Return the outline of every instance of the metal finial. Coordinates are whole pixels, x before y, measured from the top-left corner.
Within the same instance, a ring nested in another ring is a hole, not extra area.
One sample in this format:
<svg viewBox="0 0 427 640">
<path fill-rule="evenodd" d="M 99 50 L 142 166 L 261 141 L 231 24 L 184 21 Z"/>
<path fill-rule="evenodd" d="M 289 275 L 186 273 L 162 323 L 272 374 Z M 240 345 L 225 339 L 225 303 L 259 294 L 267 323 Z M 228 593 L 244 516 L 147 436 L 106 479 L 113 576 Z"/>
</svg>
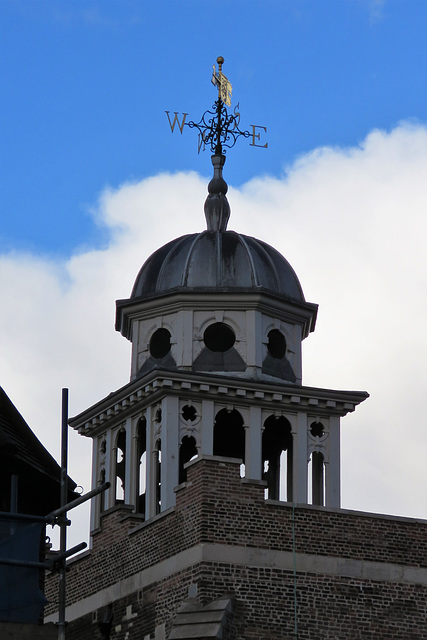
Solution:
<svg viewBox="0 0 427 640">
<path fill-rule="evenodd" d="M 228 220 L 230 216 L 230 207 L 226 195 L 228 188 L 227 184 L 223 178 L 222 171 L 226 158 L 223 154 L 216 154 L 211 157 L 212 164 L 214 169 L 214 175 L 208 185 L 208 195 L 205 202 L 204 209 L 208 231 L 226 231 Z"/>
</svg>

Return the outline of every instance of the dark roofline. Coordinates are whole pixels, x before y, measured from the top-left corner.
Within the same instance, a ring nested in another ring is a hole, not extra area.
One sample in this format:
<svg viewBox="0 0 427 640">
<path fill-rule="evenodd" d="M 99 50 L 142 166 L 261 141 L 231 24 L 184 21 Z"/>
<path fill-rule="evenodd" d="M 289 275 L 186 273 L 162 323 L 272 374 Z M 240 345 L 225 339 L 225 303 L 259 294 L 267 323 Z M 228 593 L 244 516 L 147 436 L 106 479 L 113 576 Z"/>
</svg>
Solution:
<svg viewBox="0 0 427 640">
<path fill-rule="evenodd" d="M 33 432 L 2 387 L 0 385 L 0 454 L 3 453 L 15 458 L 24 464 L 30 466 L 56 482 L 60 483 L 61 468 L 54 458 L 47 450 Z M 68 488 L 70 492 L 73 492 L 77 485 L 71 478 L 68 478 Z"/>
</svg>

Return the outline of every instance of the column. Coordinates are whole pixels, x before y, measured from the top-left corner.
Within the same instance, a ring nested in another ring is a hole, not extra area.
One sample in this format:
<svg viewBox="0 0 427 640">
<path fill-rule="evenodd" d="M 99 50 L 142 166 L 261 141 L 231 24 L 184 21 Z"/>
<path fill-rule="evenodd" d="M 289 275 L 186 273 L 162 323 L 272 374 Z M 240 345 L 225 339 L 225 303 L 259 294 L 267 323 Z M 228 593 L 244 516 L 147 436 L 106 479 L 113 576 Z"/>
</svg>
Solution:
<svg viewBox="0 0 427 640">
<path fill-rule="evenodd" d="M 174 488 L 178 485 L 179 447 L 179 398 L 175 397 L 167 397 L 162 400 L 161 407 L 162 411 L 161 434 L 161 512 L 175 505 L 175 495 Z"/>
<path fill-rule="evenodd" d="M 213 455 L 213 440 L 214 410 L 214 403 L 210 400 L 202 400 L 202 411 L 200 427 L 201 431 L 200 437 L 201 445 L 201 449 L 200 454 Z"/>
<path fill-rule="evenodd" d="M 126 438 L 125 465 L 125 485 L 124 504 L 129 505 L 134 505 L 135 503 L 134 496 L 135 498 L 135 466 L 134 462 L 135 454 L 135 449 L 133 439 L 132 420 L 129 416 L 126 420 L 125 426 Z"/>
<path fill-rule="evenodd" d="M 146 471 L 146 520 L 152 518 L 156 513 L 155 501 L 156 497 L 155 484 L 155 466 L 154 462 L 155 448 L 154 434 L 153 413 L 151 405 L 146 411 L 147 428 Z"/>
<path fill-rule="evenodd" d="M 329 449 L 328 454 L 329 462 L 326 466 L 326 506 L 330 507 L 339 508 L 340 506 L 340 420 L 339 416 L 331 416 L 329 419 Z"/>
<path fill-rule="evenodd" d="M 99 458 L 99 446 L 100 438 L 94 437 L 92 443 L 92 489 L 97 488 L 100 473 Z M 92 499 L 91 503 L 90 526 L 91 532 L 99 526 L 101 497 L 99 494 L 95 499 Z"/>
<path fill-rule="evenodd" d="M 307 465 L 308 451 L 307 422 L 307 414 L 300 412 L 297 415 L 297 422 L 296 433 L 293 433 L 293 444 L 294 448 L 293 453 L 293 500 L 297 503 L 307 503 Z"/>
<path fill-rule="evenodd" d="M 262 432 L 261 423 L 262 419 L 261 414 L 261 407 L 251 406 L 249 410 L 249 425 L 245 429 L 245 433 L 246 439 L 245 443 L 246 451 L 246 467 L 245 472 L 246 478 L 261 480 L 262 478 Z"/>
<path fill-rule="evenodd" d="M 176 360 L 179 367 L 181 365 L 187 368 L 191 368 L 193 361 L 193 310 L 184 310 L 179 313 L 179 330 L 182 336 L 182 352 L 180 355 L 180 361 Z"/>
</svg>

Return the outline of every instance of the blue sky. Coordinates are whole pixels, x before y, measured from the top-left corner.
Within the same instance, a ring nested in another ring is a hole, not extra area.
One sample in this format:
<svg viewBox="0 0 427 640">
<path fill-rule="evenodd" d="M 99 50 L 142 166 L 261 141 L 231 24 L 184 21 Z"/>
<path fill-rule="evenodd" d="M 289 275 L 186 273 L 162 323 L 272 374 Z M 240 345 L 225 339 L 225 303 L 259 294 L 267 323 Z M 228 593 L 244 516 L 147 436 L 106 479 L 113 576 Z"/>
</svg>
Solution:
<svg viewBox="0 0 427 640">
<path fill-rule="evenodd" d="M 22 249 L 51 254 L 71 254 L 78 246 L 103 244 L 106 231 L 95 226 L 89 212 L 102 188 L 165 171 L 195 170 L 206 176 L 211 172 L 208 151 L 198 157 L 195 131 L 171 136 L 164 110 L 188 112 L 196 121 L 216 97 L 210 81 L 211 67 L 219 54 L 225 57 L 224 70 L 234 86 L 233 105 L 239 101 L 243 126 L 258 124 L 267 126 L 268 150 L 254 149 L 244 140 L 230 153 L 225 172 L 229 182 L 237 186 L 262 173 L 280 177 L 285 167 L 301 154 L 323 145 L 357 145 L 372 128 L 390 129 L 403 119 L 427 120 L 427 3 L 423 0 L 251 0 L 213 3 L 202 0 L 163 1 L 107 0 L 2 0 L 0 4 L 1 120 L 2 223 L 0 231 L 0 250 Z"/>
<path fill-rule="evenodd" d="M 127 297 L 142 263 L 157 248 L 176 236 L 204 229 L 203 204 L 212 170 L 208 150 L 198 156 L 196 132 L 171 133 L 164 110 L 186 112 L 196 121 L 217 97 L 209 78 L 218 54 L 225 57 L 224 72 L 233 84 L 233 107 L 239 102 L 242 127 L 267 126 L 268 149 L 253 148 L 243 139 L 228 154 L 225 170 L 232 213 L 229 227 L 273 244 L 295 267 L 307 299 L 320 305 L 316 330 L 303 344 L 303 384 L 326 388 L 367 390 L 371 397 L 342 422 L 342 505 L 347 508 L 427 518 L 427 425 L 425 415 L 425 363 L 427 359 L 427 254 L 424 247 L 427 234 L 427 0 L 278 0 L 146 2 L 141 0 L 0 0 L 1 166 L 0 299 L 5 313 L 0 314 L 0 383 L 45 446 L 58 458 L 61 387 L 70 387 L 70 415 L 75 415 L 129 381 L 130 344 L 114 330 L 114 300 Z M 70 474 L 86 490 L 90 489 L 91 442 L 70 432 Z M 87 535 L 87 510 L 74 517 L 71 544 Z"/>
</svg>

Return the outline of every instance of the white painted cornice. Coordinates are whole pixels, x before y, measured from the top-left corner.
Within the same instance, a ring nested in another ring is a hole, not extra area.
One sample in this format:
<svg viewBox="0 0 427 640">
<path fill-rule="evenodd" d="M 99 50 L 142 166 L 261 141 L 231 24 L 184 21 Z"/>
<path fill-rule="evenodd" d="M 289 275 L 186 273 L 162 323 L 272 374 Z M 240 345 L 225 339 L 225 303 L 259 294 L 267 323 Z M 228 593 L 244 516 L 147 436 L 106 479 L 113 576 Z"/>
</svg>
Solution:
<svg viewBox="0 0 427 640">
<path fill-rule="evenodd" d="M 317 416 L 346 415 L 370 395 L 365 391 L 345 391 L 325 389 L 286 384 L 279 384 L 231 378 L 197 373 L 155 370 L 142 378 L 131 382 L 111 394 L 80 414 L 70 419 L 69 424 L 81 434 L 92 437 L 120 423 L 128 417 L 143 411 L 149 405 L 159 401 L 167 395 L 183 396 L 189 399 L 198 400 L 205 398 L 243 405 L 271 406 L 272 410 L 313 413 Z"/>
<path fill-rule="evenodd" d="M 200 311 L 221 308 L 225 310 L 241 310 L 256 309 L 285 321 L 299 324 L 303 326 L 303 337 L 314 331 L 317 313 L 318 305 L 313 303 L 285 299 L 283 296 L 275 296 L 262 290 L 257 291 L 233 290 L 228 291 L 223 289 L 219 292 L 209 290 L 196 292 L 186 289 L 162 295 L 156 295 L 145 298 L 128 299 L 116 301 L 116 330 L 121 332 L 126 338 L 131 339 L 131 329 L 132 321 L 141 317 L 148 318 L 184 310 L 195 310 Z"/>
</svg>

